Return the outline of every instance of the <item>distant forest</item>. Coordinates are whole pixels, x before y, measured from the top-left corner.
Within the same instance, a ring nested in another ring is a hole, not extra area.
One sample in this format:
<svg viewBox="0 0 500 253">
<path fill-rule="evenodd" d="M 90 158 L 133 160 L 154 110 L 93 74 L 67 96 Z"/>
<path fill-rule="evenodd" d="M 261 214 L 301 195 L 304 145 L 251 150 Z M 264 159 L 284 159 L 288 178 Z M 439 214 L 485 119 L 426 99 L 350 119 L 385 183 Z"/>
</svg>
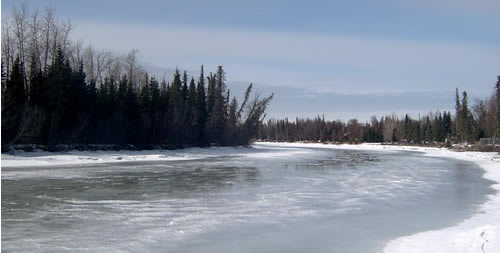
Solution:
<svg viewBox="0 0 500 253">
<path fill-rule="evenodd" d="M 202 65 L 199 77 L 195 78 L 176 70 L 171 81 L 159 80 L 150 76 L 137 62 L 137 50 L 132 50 L 127 56 L 115 56 L 109 51 L 93 49 L 91 45 L 84 47 L 81 41 L 74 43 L 69 38 L 72 23 L 59 20 L 55 17 L 53 10 L 47 9 L 42 15 L 37 11 L 31 12 L 24 6 L 13 9 L 11 16 L 2 19 L 2 77 L 1 81 L 2 101 L 2 147 L 12 144 L 37 144 L 46 145 L 69 144 L 95 144 L 136 145 L 141 148 L 153 144 L 174 146 L 245 145 L 256 136 L 258 128 L 265 116 L 265 111 L 273 96 L 262 97 L 258 95 L 251 96 L 252 84 L 247 88 L 241 104 L 231 94 L 226 84 L 226 75 L 221 65 L 214 73 L 205 74 Z"/>
<path fill-rule="evenodd" d="M 468 95 L 465 91 L 461 94 L 456 90 L 455 105 L 455 113 L 453 117 L 451 112 L 435 113 L 414 119 L 407 114 L 400 120 L 397 115 L 382 117 L 379 121 L 374 115 L 369 123 L 360 123 L 355 118 L 347 122 L 339 121 L 328 121 L 320 116 L 313 119 L 297 119 L 293 120 L 285 119 L 278 120 L 270 119 L 259 129 L 258 138 L 262 140 L 291 142 L 300 141 L 325 142 L 353 143 L 368 142 L 396 142 L 410 144 L 428 144 L 437 142 L 460 143 L 474 143 L 482 138 L 491 138 L 490 143 L 500 141 L 494 137 L 500 138 L 500 75 L 494 88 L 495 92 L 490 98 L 479 101 L 471 107 L 469 106 Z"/>
</svg>

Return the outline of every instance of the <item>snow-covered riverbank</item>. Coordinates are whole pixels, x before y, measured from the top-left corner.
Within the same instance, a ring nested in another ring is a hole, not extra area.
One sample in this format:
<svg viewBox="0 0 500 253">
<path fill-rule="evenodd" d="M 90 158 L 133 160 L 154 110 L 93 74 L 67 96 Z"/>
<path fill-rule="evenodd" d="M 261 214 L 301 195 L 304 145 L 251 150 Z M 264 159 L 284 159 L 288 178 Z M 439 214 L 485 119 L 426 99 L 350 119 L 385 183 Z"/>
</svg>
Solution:
<svg viewBox="0 0 500 253">
<path fill-rule="evenodd" d="M 399 238 L 389 242 L 384 249 L 384 253 L 415 253 L 413 252 L 454 253 L 458 252 L 465 253 L 477 253 L 500 252 L 500 155 L 493 153 L 471 152 L 456 152 L 441 148 L 434 148 L 407 146 L 387 146 L 375 144 L 347 145 L 314 144 L 296 143 L 270 143 L 270 145 L 288 147 L 314 147 L 338 149 L 389 151 L 415 151 L 424 152 L 426 156 L 446 157 L 474 162 L 486 171 L 484 177 L 498 183 L 492 186 L 497 192 L 495 195 L 489 196 L 489 201 L 483 205 L 477 214 L 455 226 L 435 231 L 428 231 L 404 237 Z"/>
<path fill-rule="evenodd" d="M 486 171 L 484 177 L 498 183 L 492 186 L 497 191 L 495 195 L 489 196 L 489 201 L 483 205 L 477 214 L 466 220 L 456 226 L 436 231 L 430 231 L 400 238 L 390 242 L 385 249 L 385 253 L 391 253 L 404 252 L 408 253 L 419 252 L 427 252 L 446 253 L 451 252 L 476 253 L 500 252 L 500 183 L 500 157 L 494 153 L 464 152 L 454 152 L 442 149 L 428 150 L 423 150 L 428 156 L 445 156 L 474 162 Z"/>
<path fill-rule="evenodd" d="M 270 147 L 260 148 L 236 147 L 212 147 L 208 148 L 191 148 L 175 150 L 126 151 L 128 150 L 112 151 L 81 151 L 53 152 L 39 151 L 31 152 L 17 151 L 12 154 L 1 154 L 1 167 L 23 167 L 46 166 L 79 165 L 86 164 L 109 163 L 145 161 L 175 161 L 201 159 L 214 157 L 235 155 L 237 156 L 241 155 L 249 157 L 261 157 L 284 156 L 294 155 L 308 151 L 299 149 L 290 150 Z"/>
</svg>

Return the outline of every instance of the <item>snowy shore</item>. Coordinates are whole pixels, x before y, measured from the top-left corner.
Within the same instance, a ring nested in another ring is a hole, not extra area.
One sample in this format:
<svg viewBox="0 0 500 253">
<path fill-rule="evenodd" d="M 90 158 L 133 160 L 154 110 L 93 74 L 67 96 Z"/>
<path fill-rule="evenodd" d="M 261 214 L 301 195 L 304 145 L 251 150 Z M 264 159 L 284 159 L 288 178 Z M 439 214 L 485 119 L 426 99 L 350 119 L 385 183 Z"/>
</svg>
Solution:
<svg viewBox="0 0 500 253">
<path fill-rule="evenodd" d="M 142 161 L 175 161 L 201 159 L 225 156 L 269 157 L 278 156 L 287 156 L 294 155 L 307 151 L 298 149 L 291 150 L 271 147 L 260 148 L 238 147 L 212 147 L 208 148 L 190 148 L 174 150 L 158 150 L 136 151 L 121 150 L 119 151 L 79 151 L 55 152 L 49 152 L 40 150 L 32 152 L 16 151 L 13 153 L 1 155 L 1 167 L 26 167 L 49 166 L 77 165 L 107 163 L 133 162 Z"/>
<path fill-rule="evenodd" d="M 344 145 L 316 144 L 290 143 L 257 143 L 256 148 L 234 147 L 192 148 L 180 150 L 128 151 L 75 151 L 54 153 L 44 152 L 17 152 L 13 154 L 2 154 L 1 166 L 6 167 L 48 166 L 140 161 L 169 161 L 199 159 L 232 155 L 237 156 L 260 157 L 269 157 L 298 155 L 302 152 L 311 152 L 300 148 L 312 147 L 355 150 L 392 151 L 416 151 L 423 152 L 426 156 L 447 157 L 474 162 L 486 171 L 484 177 L 498 183 L 492 186 L 497 191 L 496 195 L 491 195 L 488 200 L 475 215 L 454 226 L 440 230 L 423 232 L 395 239 L 387 244 L 383 252 L 392 253 L 434 252 L 438 253 L 459 252 L 469 253 L 500 252 L 500 183 L 500 155 L 493 153 L 467 152 L 455 152 L 448 149 L 406 146 L 388 146 L 376 144 Z"/>
<path fill-rule="evenodd" d="M 443 148 L 437 148 L 406 146 L 392 146 L 376 144 L 343 145 L 292 143 L 260 143 L 263 145 L 268 145 L 288 147 L 311 147 L 340 149 L 386 151 L 416 151 L 425 153 L 425 156 L 446 157 L 474 162 L 486 171 L 484 177 L 497 183 L 492 186 L 497 192 L 495 195 L 490 195 L 488 200 L 475 215 L 455 226 L 440 230 L 423 232 L 412 235 L 399 238 L 389 242 L 383 250 L 384 253 L 421 253 L 425 252 L 442 253 L 493 253 L 500 252 L 500 156 L 496 153 L 470 152 L 456 152 Z"/>
</svg>

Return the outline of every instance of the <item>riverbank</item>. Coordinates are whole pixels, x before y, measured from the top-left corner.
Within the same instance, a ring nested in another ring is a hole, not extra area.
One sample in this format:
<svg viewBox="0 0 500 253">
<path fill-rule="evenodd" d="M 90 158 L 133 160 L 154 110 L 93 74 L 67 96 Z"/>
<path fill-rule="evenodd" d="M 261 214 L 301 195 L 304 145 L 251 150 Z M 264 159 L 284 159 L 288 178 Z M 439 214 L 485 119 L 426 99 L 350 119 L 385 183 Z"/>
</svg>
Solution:
<svg viewBox="0 0 500 253">
<path fill-rule="evenodd" d="M 496 182 L 492 187 L 497 191 L 495 195 L 490 195 L 488 201 L 479 209 L 477 214 L 455 226 L 437 231 L 430 231 L 400 238 L 390 242 L 385 248 L 384 252 L 389 253 L 404 252 L 408 253 L 419 252 L 438 252 L 442 253 L 455 252 L 481 253 L 496 252 L 500 252 L 500 183 L 500 158 L 497 153 L 467 152 L 456 152 L 445 150 L 427 150 L 425 155 L 434 156 L 445 156 L 474 162 L 486 171 L 484 177 Z"/>
<path fill-rule="evenodd" d="M 475 215 L 463 221 L 455 226 L 435 231 L 428 231 L 395 239 L 389 242 L 382 252 L 389 253 L 398 253 L 403 252 L 407 253 L 428 252 L 445 253 L 458 252 L 477 253 L 500 252 L 500 183 L 500 155 L 495 152 L 458 152 L 444 148 L 369 144 L 350 145 L 344 144 L 337 145 L 329 144 L 295 143 L 273 143 L 271 144 L 286 147 L 311 147 L 340 149 L 386 151 L 412 151 L 423 152 L 426 156 L 445 157 L 474 162 L 486 171 L 484 177 L 498 183 L 492 186 L 497 191 L 495 195 L 490 195 L 488 200 Z"/>
<path fill-rule="evenodd" d="M 235 147 L 218 147 L 196 148 L 189 148 L 170 150 L 163 149 L 149 150 L 103 150 L 89 151 L 71 150 L 60 152 L 51 152 L 38 149 L 34 149 L 29 151 L 17 150 L 12 150 L 8 153 L 1 153 L 1 167 L 27 167 L 50 166 L 79 165 L 89 164 L 112 163 L 150 161 L 176 161 L 202 159 L 209 158 L 233 155 L 243 155 L 249 157 L 257 157 L 280 156 L 296 155 L 302 152 L 301 150 L 296 150 L 292 151 L 273 148 L 253 148 L 241 146 Z"/>
</svg>

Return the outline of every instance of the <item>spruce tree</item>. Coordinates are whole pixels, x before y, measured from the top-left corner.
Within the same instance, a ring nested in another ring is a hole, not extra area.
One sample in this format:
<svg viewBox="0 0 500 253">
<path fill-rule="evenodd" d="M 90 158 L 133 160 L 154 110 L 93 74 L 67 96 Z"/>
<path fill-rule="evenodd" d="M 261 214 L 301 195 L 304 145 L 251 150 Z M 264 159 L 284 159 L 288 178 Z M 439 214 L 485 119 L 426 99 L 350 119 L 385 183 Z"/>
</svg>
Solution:
<svg viewBox="0 0 500 253">
<path fill-rule="evenodd" d="M 86 110 L 88 106 L 87 101 L 86 91 L 87 87 L 86 80 L 86 75 L 83 68 L 83 64 L 80 64 L 78 71 L 71 71 L 72 75 L 71 76 L 71 85 L 70 90 L 68 95 L 70 100 L 69 106 L 71 107 L 69 113 L 72 114 L 73 122 L 71 123 L 75 124 L 78 117 L 80 116 L 79 113 Z"/>
<path fill-rule="evenodd" d="M 473 119 L 468 107 L 468 97 L 467 92 L 464 91 L 461 106 L 461 114 L 462 126 L 461 131 L 462 131 L 461 135 L 463 141 L 472 142 L 474 138 L 474 124 Z"/>
<path fill-rule="evenodd" d="M 496 91 L 496 138 L 500 138 L 500 76 L 497 77 L 498 79 L 495 87 Z"/>
<path fill-rule="evenodd" d="M 201 67 L 200 75 L 197 86 L 196 91 L 196 95 L 195 104 L 197 113 L 195 118 L 196 124 L 195 130 L 196 130 L 197 143 L 202 146 L 206 145 L 208 140 L 206 138 L 205 129 L 206 121 L 208 117 L 207 112 L 206 96 L 205 87 L 205 81 L 203 65 Z"/>
<path fill-rule="evenodd" d="M 426 119 L 424 125 L 424 140 L 428 142 L 432 142 L 434 134 L 433 131 L 432 125 L 430 121 L 429 117 L 426 117 Z"/>
<path fill-rule="evenodd" d="M 195 106 L 196 100 L 196 85 L 194 79 L 195 78 L 191 78 L 188 90 L 187 101 L 188 99 L 188 105 L 189 111 L 192 111 L 193 113 L 197 110 Z"/>
<path fill-rule="evenodd" d="M 237 141 L 236 135 L 237 131 L 238 118 L 237 117 L 238 107 L 238 103 L 236 97 L 234 97 L 231 102 L 229 106 L 228 116 L 227 125 L 227 136 L 229 141 L 233 143 Z"/>
<path fill-rule="evenodd" d="M 210 115 L 213 109 L 215 101 L 216 95 L 216 85 L 215 78 L 211 72 L 207 78 L 208 83 L 207 86 L 207 111 L 208 115 Z"/>
<path fill-rule="evenodd" d="M 459 139 L 460 141 L 462 138 L 462 117 L 460 100 L 459 91 L 457 87 L 456 89 L 456 93 L 455 100 L 456 104 L 455 105 L 455 114 L 456 118 L 455 123 L 455 134 Z"/>
<path fill-rule="evenodd" d="M 39 68 L 33 65 L 30 69 L 30 83 L 29 99 L 31 103 L 31 104 L 39 106 L 45 106 L 47 101 L 47 87 L 45 86 L 46 82 L 46 78 L 41 69 L 37 69 Z"/>
<path fill-rule="evenodd" d="M 449 137 L 452 133 L 452 122 L 451 111 L 447 112 L 449 113 L 444 112 L 443 115 L 443 129 L 444 136 L 445 138 L 449 138 Z"/>
<path fill-rule="evenodd" d="M 187 72 L 185 71 L 183 72 L 182 81 L 182 97 L 185 102 L 186 102 L 188 95 L 188 79 Z M 186 107 L 187 109 L 187 106 Z"/>
<path fill-rule="evenodd" d="M 146 83 L 140 88 L 139 97 L 140 104 L 144 114 L 148 114 L 148 113 L 152 112 L 152 106 L 151 93 L 151 89 L 150 87 L 151 85 L 154 81 L 154 79 L 151 79 L 150 81 Z"/>
<path fill-rule="evenodd" d="M 126 95 L 128 87 L 128 82 L 129 82 L 126 74 L 124 74 L 120 80 L 118 84 L 118 88 L 117 97 L 119 102 L 122 107 L 123 105 L 123 101 Z"/>
<path fill-rule="evenodd" d="M 56 55 L 49 69 L 47 76 L 47 93 L 48 105 L 50 113 L 50 126 L 47 138 L 47 144 L 58 144 L 65 143 L 68 135 L 71 133 L 70 129 L 74 123 L 74 119 L 71 113 L 73 108 L 71 99 L 72 99 L 71 93 L 72 81 L 72 70 L 60 46 L 56 51 Z"/>
<path fill-rule="evenodd" d="M 408 114 L 406 114 L 405 117 L 404 121 L 403 134 L 405 141 L 410 142 L 412 141 L 413 134 L 412 133 L 413 128 L 412 125 L 412 121 Z"/>
<path fill-rule="evenodd" d="M 170 114 L 169 118 L 171 119 L 169 130 L 169 137 L 172 144 L 177 144 L 182 143 L 183 139 L 185 124 L 186 121 L 184 117 L 185 113 L 184 108 L 185 101 L 182 92 L 182 84 L 180 72 L 176 69 L 172 83 L 169 90 L 169 106 Z"/>
<path fill-rule="evenodd" d="M 124 112 L 126 121 L 125 138 L 125 143 L 137 144 L 141 142 L 140 137 L 136 134 L 141 131 L 142 127 L 142 122 L 140 119 L 140 111 L 141 111 L 137 96 L 135 89 L 135 84 L 132 83 L 132 80 L 129 80 L 127 87 L 127 91 L 123 102 L 124 106 Z"/>
<path fill-rule="evenodd" d="M 195 106 L 196 100 L 196 85 L 193 77 L 192 77 L 189 83 L 189 87 L 187 92 L 186 105 L 186 115 L 187 137 L 186 142 L 191 145 L 196 144 L 197 140 L 196 134 L 198 133 L 197 124 L 196 118 L 198 114 L 196 104 Z"/>
<path fill-rule="evenodd" d="M 210 133 L 209 140 L 219 145 L 224 145 L 225 139 L 224 132 L 225 130 L 227 113 L 226 106 L 226 93 L 225 74 L 223 70 L 222 66 L 219 66 L 215 78 L 215 89 L 213 92 L 213 103 L 212 108 L 209 114 L 209 118 L 207 122 L 207 129 Z"/>
<path fill-rule="evenodd" d="M 86 94 L 88 106 L 89 116 L 88 120 L 87 135 L 84 143 L 89 143 L 94 144 L 98 143 L 97 141 L 98 121 L 99 121 L 98 116 L 98 111 L 99 109 L 97 105 L 97 89 L 95 80 L 90 80 L 86 88 Z"/>
<path fill-rule="evenodd" d="M 4 98 L 3 95 L 5 94 L 5 90 L 7 78 L 7 75 L 5 71 L 4 65 L 4 61 L 2 59 L 1 64 L 1 89 L 2 99 Z"/>
<path fill-rule="evenodd" d="M 168 94 L 169 85 L 164 78 L 161 82 L 160 87 L 159 109 L 160 111 L 160 135 L 159 139 L 164 144 L 167 139 L 168 134 L 169 130 L 169 122 L 170 120 L 168 116 L 169 92 Z"/>
<path fill-rule="evenodd" d="M 150 143 L 156 144 L 160 143 L 161 120 L 160 96 L 160 89 L 159 84 L 156 78 L 152 77 L 149 84 L 150 94 L 151 111 L 149 116 L 151 121 L 151 131 L 149 135 Z"/>
<path fill-rule="evenodd" d="M 25 112 L 27 98 L 24 84 L 25 80 L 22 64 L 18 56 L 13 65 L 9 78 L 6 82 L 5 93 L 4 99 L 2 101 L 2 145 L 9 143 L 15 140 L 17 134 L 22 123 L 22 119 Z"/>
</svg>

